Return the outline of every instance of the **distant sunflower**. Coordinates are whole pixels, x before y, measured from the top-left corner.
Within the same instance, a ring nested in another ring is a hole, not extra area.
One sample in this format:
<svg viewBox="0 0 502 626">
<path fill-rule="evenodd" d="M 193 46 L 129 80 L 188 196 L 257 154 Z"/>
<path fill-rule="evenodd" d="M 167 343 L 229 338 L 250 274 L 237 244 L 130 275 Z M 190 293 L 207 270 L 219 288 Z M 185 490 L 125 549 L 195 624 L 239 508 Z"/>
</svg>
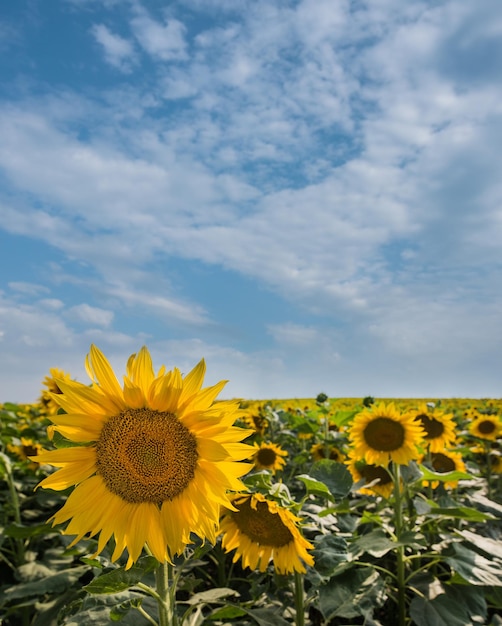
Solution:
<svg viewBox="0 0 502 626">
<path fill-rule="evenodd" d="M 39 400 L 43 412 L 48 415 L 55 414 L 59 410 L 60 406 L 54 399 L 53 394 L 60 394 L 62 393 L 56 381 L 57 379 L 61 380 L 70 381 L 71 379 L 69 374 L 57 368 L 52 368 L 49 370 L 50 375 L 45 377 L 42 383 L 46 388 L 42 390 Z"/>
<path fill-rule="evenodd" d="M 337 447 L 330 443 L 325 444 L 319 443 L 312 446 L 310 450 L 314 461 L 319 461 L 323 459 L 329 459 L 334 461 L 343 463 L 345 459 L 345 455 Z"/>
<path fill-rule="evenodd" d="M 286 462 L 284 457 L 286 457 L 288 453 L 279 446 L 273 443 L 266 443 L 264 442 L 260 444 L 255 443 L 254 446 L 256 451 L 253 457 L 256 469 L 260 470 L 265 469 L 274 473 L 279 470 L 283 469 Z"/>
<path fill-rule="evenodd" d="M 225 510 L 221 520 L 222 546 L 228 553 L 235 549 L 233 563 L 242 558 L 242 566 L 265 571 L 269 562 L 272 560 L 278 574 L 289 574 L 295 571 L 305 573 L 305 564 L 313 567 L 314 559 L 307 551 L 314 547 L 302 536 L 298 527 L 299 519 L 288 510 L 275 502 L 266 499 L 262 494 L 238 494 L 231 500 L 235 510 Z"/>
<path fill-rule="evenodd" d="M 487 440 L 494 441 L 501 435 L 502 425 L 497 415 L 490 415 L 478 414 L 478 416 L 473 420 L 469 426 L 469 432 L 476 437 Z"/>
<path fill-rule="evenodd" d="M 439 452 L 445 449 L 453 446 L 456 438 L 456 425 L 454 421 L 453 414 L 447 414 L 442 411 L 430 407 L 424 402 L 412 413 L 423 428 L 425 432 L 424 439 L 424 444 L 429 446 L 430 451 L 435 452 Z"/>
<path fill-rule="evenodd" d="M 490 468 L 492 473 L 502 474 L 502 456 L 498 453 L 492 452 L 490 455 Z"/>
<path fill-rule="evenodd" d="M 364 484 L 357 490 L 361 493 L 371 495 L 379 494 L 388 499 L 392 494 L 394 487 L 394 482 L 391 474 L 386 468 L 379 465 L 367 464 L 364 460 L 360 460 L 356 458 L 350 457 L 347 462 L 347 466 L 353 478 L 355 484 L 364 480 Z"/>
<path fill-rule="evenodd" d="M 439 473 L 449 473 L 455 471 L 465 472 L 465 464 L 460 453 L 448 451 L 441 452 L 432 452 L 430 455 L 430 463 L 434 472 Z M 458 484 L 458 480 L 451 480 L 443 483 L 446 488 L 456 488 Z M 439 484 L 439 481 L 423 481 L 423 484 L 427 486 L 430 483 L 433 489 L 437 488 Z M 422 463 L 426 462 L 426 458 L 425 456 L 418 460 Z"/>
<path fill-rule="evenodd" d="M 51 518 L 54 525 L 70 521 L 64 533 L 77 535 L 71 545 L 87 536 L 99 535 L 97 554 L 101 552 L 113 534 L 115 541 L 113 561 L 128 549 L 127 569 L 137 560 L 145 544 L 160 562 L 184 551 L 192 533 L 215 543 L 221 505 L 231 506 L 228 491 L 241 491 L 245 485 L 238 478 L 250 470 L 251 465 L 236 462 L 251 455 L 252 447 L 239 442 L 250 432 L 232 425 L 239 416 L 238 402 L 214 400 L 227 381 L 202 389 L 205 367 L 203 360 L 184 378 L 177 368 L 167 373 L 164 366 L 155 374 L 147 347 L 129 357 L 123 389 L 119 384 L 108 361 L 94 345 L 86 361 L 86 369 L 93 383 L 91 387 L 62 378 L 55 380 L 62 393 L 52 396 L 67 413 L 53 415 L 54 430 L 79 445 L 40 453 L 36 460 L 61 468 L 39 483 L 44 488 L 62 490 L 75 485 L 64 506 Z"/>
<path fill-rule="evenodd" d="M 7 445 L 7 450 L 19 458 L 20 460 L 25 461 L 30 460 L 29 468 L 35 469 L 39 465 L 35 460 L 42 449 L 42 445 L 31 438 L 21 437 L 18 444 L 11 443 Z"/>
<path fill-rule="evenodd" d="M 424 432 L 422 426 L 416 422 L 413 415 L 409 413 L 400 413 L 392 402 L 387 404 L 383 403 L 374 404 L 370 408 L 364 409 L 356 415 L 350 427 L 349 437 L 353 446 L 351 456 L 365 460 L 368 464 L 381 465 L 385 466 L 391 461 L 401 465 L 406 465 L 418 456 L 418 446 L 423 438 Z"/>
<path fill-rule="evenodd" d="M 263 436 L 268 427 L 268 420 L 259 411 L 251 409 L 245 409 L 243 417 L 247 425 L 254 429 L 259 436 Z"/>
</svg>

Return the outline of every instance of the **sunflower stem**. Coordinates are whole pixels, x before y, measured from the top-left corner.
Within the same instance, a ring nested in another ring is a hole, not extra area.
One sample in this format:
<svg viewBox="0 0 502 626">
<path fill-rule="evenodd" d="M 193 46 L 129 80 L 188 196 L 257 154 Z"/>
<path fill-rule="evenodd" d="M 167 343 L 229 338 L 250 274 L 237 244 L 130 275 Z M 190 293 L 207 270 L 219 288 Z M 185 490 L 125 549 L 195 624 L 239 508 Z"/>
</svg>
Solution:
<svg viewBox="0 0 502 626">
<path fill-rule="evenodd" d="M 405 626 L 406 622 L 406 584 L 405 575 L 404 546 L 399 544 L 396 549 L 396 557 L 397 561 L 396 566 L 397 591 L 398 595 L 398 622 L 399 626 Z M 394 521 L 396 538 L 400 542 L 403 530 L 403 519 L 402 510 L 400 465 L 393 462 L 394 486 L 394 498 L 395 502 L 394 513 Z"/>
<path fill-rule="evenodd" d="M 173 580 L 173 585 L 169 585 L 170 572 L 172 574 L 172 567 L 167 561 L 159 564 L 156 573 L 156 585 L 158 597 L 159 626 L 177 626 L 177 621 L 175 599 L 176 590 Z"/>
<path fill-rule="evenodd" d="M 491 499 L 491 477 L 492 473 L 491 460 L 491 446 L 489 441 L 485 441 L 484 446 L 485 450 L 486 464 L 486 469 L 487 491 L 487 497 Z"/>
<path fill-rule="evenodd" d="M 9 459 L 0 457 L 0 461 L 5 469 L 5 476 L 10 496 L 11 504 L 13 510 L 14 520 L 16 524 L 21 525 L 21 512 L 20 503 L 15 483 L 11 465 Z M 16 567 L 22 565 L 25 561 L 25 548 L 23 538 L 14 539 L 14 544 L 16 549 L 17 559 Z"/>
<path fill-rule="evenodd" d="M 304 618 L 305 620 L 304 612 L 305 614 L 304 599 L 304 590 L 303 577 L 301 573 L 294 571 L 295 591 L 295 600 L 296 620 L 295 622 L 296 626 L 304 626 L 305 623 Z"/>
</svg>

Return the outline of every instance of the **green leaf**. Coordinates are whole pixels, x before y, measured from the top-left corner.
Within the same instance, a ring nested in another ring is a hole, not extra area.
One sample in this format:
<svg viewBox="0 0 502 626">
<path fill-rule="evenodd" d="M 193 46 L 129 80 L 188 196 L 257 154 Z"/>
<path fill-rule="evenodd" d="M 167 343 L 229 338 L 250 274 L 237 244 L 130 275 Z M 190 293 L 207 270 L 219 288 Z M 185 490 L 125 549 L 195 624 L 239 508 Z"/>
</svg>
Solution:
<svg viewBox="0 0 502 626">
<path fill-rule="evenodd" d="M 395 549 L 399 546 L 410 546 L 416 549 L 420 549 L 424 547 L 423 537 L 412 531 L 403 532 L 398 541 L 391 539 L 382 528 L 377 528 L 355 539 L 349 548 L 349 551 L 355 559 L 362 554 L 367 553 L 377 558 L 380 558 L 390 551 Z"/>
<path fill-rule="evenodd" d="M 362 568 L 353 568 L 344 572 L 338 576 L 331 578 L 328 583 L 319 588 L 319 608 L 327 623 L 335 617 L 352 618 L 363 615 L 371 615 L 374 607 L 378 605 L 384 586 L 382 579 L 374 569 L 367 567 Z"/>
<path fill-rule="evenodd" d="M 115 594 L 130 588 L 142 580 L 146 574 L 155 570 L 158 566 L 158 561 L 153 557 L 148 556 L 142 558 L 133 566 L 128 570 L 121 568 L 100 575 L 83 588 L 90 594 Z"/>
<path fill-rule="evenodd" d="M 110 617 L 111 621 L 115 622 L 123 620 L 124 618 L 131 609 L 140 607 L 143 601 L 143 598 L 133 598 L 127 600 L 112 607 L 110 611 Z"/>
<path fill-rule="evenodd" d="M 216 620 L 227 620 L 239 617 L 246 615 L 246 610 L 243 609 L 236 606 L 224 606 L 213 611 L 206 619 L 211 621 Z"/>
<path fill-rule="evenodd" d="M 230 588 L 223 588 L 215 588 L 205 591 L 194 594 L 192 597 L 185 601 L 186 603 L 191 605 L 204 604 L 209 604 L 213 602 L 217 602 L 229 596 L 239 596 L 238 592 Z"/>
<path fill-rule="evenodd" d="M 475 550 L 484 552 L 489 557 L 494 556 L 502 560 L 502 546 L 500 540 L 496 540 L 481 536 L 468 530 L 457 530 L 456 532 L 467 540 L 471 544 L 472 544 Z"/>
<path fill-rule="evenodd" d="M 476 491 L 469 496 L 472 503 L 479 509 L 484 510 L 488 512 L 497 517 L 502 517 L 502 505 L 487 498 Z"/>
<path fill-rule="evenodd" d="M 277 611 L 269 609 L 246 609 L 246 613 L 251 617 L 261 626 L 290 626 L 290 623 L 280 616 Z"/>
<path fill-rule="evenodd" d="M 342 499 L 348 495 L 353 484 L 353 480 L 350 472 L 344 464 L 328 459 L 323 459 L 313 465 L 310 471 L 310 476 L 316 480 L 320 481 L 326 485 L 333 496 L 338 499 Z"/>
<path fill-rule="evenodd" d="M 419 596 L 415 596 L 412 601 L 410 607 L 410 616 L 416 626 L 465 626 L 472 623 L 468 614 L 464 606 L 456 601 L 450 598 L 445 594 L 441 594 L 430 600 Z"/>
<path fill-rule="evenodd" d="M 320 541 L 316 543 L 316 547 L 313 551 L 313 555 L 315 560 L 315 570 L 322 576 L 330 577 L 340 563 L 348 561 L 349 555 L 347 551 L 347 544 L 344 538 L 331 534 L 329 535 L 324 535 Z"/>
<path fill-rule="evenodd" d="M 422 475 L 419 479 L 422 480 L 443 482 L 463 480 L 473 480 L 474 476 L 465 472 L 458 471 L 454 471 L 446 473 L 434 472 L 429 469 L 423 465 L 419 464 L 419 468 Z"/>
<path fill-rule="evenodd" d="M 430 510 L 428 514 L 432 516 L 440 516 L 449 518 L 462 519 L 474 522 L 482 522 L 494 519 L 492 515 L 484 513 L 472 508 L 460 506 L 456 507 L 439 507 L 433 506 Z"/>
<path fill-rule="evenodd" d="M 350 545 L 349 550 L 352 555 L 356 558 L 364 553 L 368 553 L 378 558 L 382 557 L 388 552 L 395 549 L 398 544 L 387 536 L 385 532 L 381 528 L 377 528 L 366 534 L 360 536 Z"/>
<path fill-rule="evenodd" d="M 443 556 L 452 569 L 460 575 L 466 581 L 474 585 L 502 586 L 501 567 L 501 562 L 494 563 L 477 553 L 459 544 L 450 544 L 447 549 L 442 552 Z"/>
<path fill-rule="evenodd" d="M 33 537 L 46 534 L 59 534 L 59 531 L 48 524 L 42 524 L 30 526 L 26 526 L 14 523 L 7 526 L 4 530 L 4 534 L 7 536 L 17 538 L 24 538 Z"/>
<path fill-rule="evenodd" d="M 331 493 L 327 486 L 322 481 L 316 480 L 310 476 L 305 474 L 302 474 L 295 477 L 305 484 L 306 489 L 309 494 L 314 495 L 325 498 L 334 502 L 334 498 Z"/>
<path fill-rule="evenodd" d="M 57 573 L 39 580 L 15 585 L 4 590 L 5 597 L 10 600 L 13 599 L 29 597 L 55 593 L 59 594 L 64 592 L 67 588 L 74 584 L 85 572 L 89 571 L 89 566 L 80 566 Z"/>
</svg>

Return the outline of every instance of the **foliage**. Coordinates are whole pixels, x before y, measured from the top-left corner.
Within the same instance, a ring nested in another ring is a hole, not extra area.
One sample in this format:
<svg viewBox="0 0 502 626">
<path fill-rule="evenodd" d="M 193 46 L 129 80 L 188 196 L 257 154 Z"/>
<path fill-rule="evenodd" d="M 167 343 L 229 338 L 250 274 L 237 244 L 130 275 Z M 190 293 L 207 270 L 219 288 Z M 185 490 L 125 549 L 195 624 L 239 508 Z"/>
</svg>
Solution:
<svg viewBox="0 0 502 626">
<path fill-rule="evenodd" d="M 175 591 L 175 611 L 179 624 L 258 624 L 262 626 L 306 622 L 315 626 L 332 626 L 358 624 L 389 626 L 467 626 L 471 624 L 502 625 L 502 500 L 500 439 L 477 438 L 468 426 L 484 414 L 498 420 L 502 406 L 499 400 L 429 400 L 454 415 L 458 435 L 454 450 L 461 453 L 466 471 L 437 472 L 425 456 L 404 466 L 391 466 L 395 489 L 388 498 L 371 491 L 371 485 L 355 482 L 344 460 L 350 451 L 349 428 L 354 416 L 373 403 L 373 398 L 329 400 L 323 392 L 314 399 L 243 402 L 247 425 L 254 425 L 255 433 L 247 443 L 271 442 L 288 453 L 284 467 L 275 473 L 255 469 L 243 479 L 249 489 L 276 501 L 302 519 L 302 533 L 313 545 L 314 564 L 304 576 L 278 576 L 271 564 L 265 572 L 244 570 L 218 543 L 213 546 L 195 541 L 170 570 L 170 582 Z M 124 568 L 126 557 L 113 564 L 110 559 L 113 547 L 93 559 L 96 541 L 88 538 L 69 548 L 71 539 L 47 523 L 52 514 L 62 506 L 67 494 L 34 488 L 54 468 L 39 465 L 29 458 L 40 444 L 46 447 L 53 445 L 46 437 L 48 422 L 41 405 L 0 404 L 1 429 L 0 447 L 0 622 L 6 626 L 43 626 L 123 623 L 136 625 L 158 623 L 155 592 L 157 561 L 147 553 L 127 572 Z M 419 402 L 408 399 L 394 401 L 401 411 L 415 408 Z M 323 460 L 313 460 L 313 447 L 325 452 Z M 329 458 L 333 448 L 339 453 L 337 461 Z"/>
</svg>

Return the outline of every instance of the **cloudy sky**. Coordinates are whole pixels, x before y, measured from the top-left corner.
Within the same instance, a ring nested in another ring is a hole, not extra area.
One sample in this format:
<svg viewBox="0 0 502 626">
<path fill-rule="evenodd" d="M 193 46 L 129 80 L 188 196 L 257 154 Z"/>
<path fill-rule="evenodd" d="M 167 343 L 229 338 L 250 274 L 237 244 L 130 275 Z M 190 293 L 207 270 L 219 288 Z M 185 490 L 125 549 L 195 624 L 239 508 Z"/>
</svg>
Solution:
<svg viewBox="0 0 502 626">
<path fill-rule="evenodd" d="M 144 0 L 4 0 L 0 12 L 0 401 L 34 402 L 52 366 L 88 383 L 83 364 L 91 342 L 102 349 L 122 377 L 127 357 L 147 344 L 156 364 L 188 371 L 204 356 L 207 363 L 206 383 L 230 380 L 221 397 L 268 398 L 314 397 L 321 391 L 332 397 L 501 397 L 502 386 L 502 4 L 496 0 Z"/>
</svg>

